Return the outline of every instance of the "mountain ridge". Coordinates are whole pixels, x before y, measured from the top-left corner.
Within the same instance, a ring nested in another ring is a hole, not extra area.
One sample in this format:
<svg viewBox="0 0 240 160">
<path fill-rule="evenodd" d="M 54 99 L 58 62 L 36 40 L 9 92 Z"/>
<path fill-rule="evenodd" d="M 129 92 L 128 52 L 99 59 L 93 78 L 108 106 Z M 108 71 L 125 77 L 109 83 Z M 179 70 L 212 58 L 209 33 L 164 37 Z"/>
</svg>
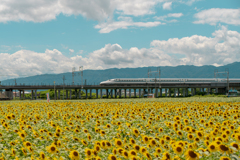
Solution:
<svg viewBox="0 0 240 160">
<path fill-rule="evenodd" d="M 227 67 L 229 70 L 229 78 L 240 78 L 240 74 L 239 73 L 238 68 L 240 68 L 240 62 L 236 62 L 222 66 L 216 67 L 211 65 L 197 66 L 191 65 L 169 66 L 160 66 L 161 72 L 160 78 L 214 78 L 214 70 L 218 70 L 220 72 L 224 72 Z M 113 68 L 102 70 L 83 70 L 83 85 L 85 82 L 85 78 L 87 84 L 98 84 L 103 81 L 114 78 L 148 78 L 148 70 L 149 68 L 153 71 L 157 71 L 157 67 L 151 67 L 126 68 Z M 16 78 L 17 84 L 26 84 L 24 85 L 35 84 L 53 84 L 54 80 L 58 84 L 63 84 L 62 76 L 64 75 L 66 79 L 65 84 L 72 84 L 72 72 L 65 72 L 67 73 L 53 74 L 45 74 L 32 76 L 21 78 Z M 12 86 L 15 82 L 14 79 L 10 79 L 2 81 L 2 85 L 7 85 L 11 84 Z M 81 84 L 81 76 L 77 75 L 74 78 L 75 84 Z M 151 77 L 155 77 L 153 73 Z"/>
</svg>

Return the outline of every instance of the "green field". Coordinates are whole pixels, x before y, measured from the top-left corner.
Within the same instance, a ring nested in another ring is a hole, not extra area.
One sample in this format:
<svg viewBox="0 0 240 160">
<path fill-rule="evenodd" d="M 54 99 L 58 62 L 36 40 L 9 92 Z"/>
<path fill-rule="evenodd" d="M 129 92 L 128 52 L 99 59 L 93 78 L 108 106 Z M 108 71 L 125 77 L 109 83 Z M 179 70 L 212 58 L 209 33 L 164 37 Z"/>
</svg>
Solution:
<svg viewBox="0 0 240 160">
<path fill-rule="evenodd" d="M 84 99 L 78 100 L 80 99 L 72 100 L 56 100 L 57 103 L 58 102 L 66 101 L 81 102 L 127 102 L 125 103 L 134 102 L 132 103 L 139 102 L 143 103 L 146 102 L 150 102 L 154 101 L 159 102 L 196 102 L 240 102 L 240 97 L 207 97 L 201 96 L 203 97 L 188 97 L 182 98 L 184 97 L 174 98 L 129 98 L 113 99 L 115 98 L 109 99 Z M 46 102 L 46 100 L 13 100 L 11 101 L 0 101 L 0 103 L 7 102 L 9 103 L 14 102 L 36 102 Z M 51 99 L 50 102 L 54 102 L 55 100 Z"/>
</svg>

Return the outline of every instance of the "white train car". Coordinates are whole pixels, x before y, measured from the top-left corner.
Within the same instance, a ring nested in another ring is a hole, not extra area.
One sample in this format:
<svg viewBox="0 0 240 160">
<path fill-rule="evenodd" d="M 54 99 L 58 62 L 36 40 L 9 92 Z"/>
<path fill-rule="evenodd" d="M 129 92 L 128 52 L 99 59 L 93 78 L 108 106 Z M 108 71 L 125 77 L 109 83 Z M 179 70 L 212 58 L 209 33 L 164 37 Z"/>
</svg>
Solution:
<svg viewBox="0 0 240 160">
<path fill-rule="evenodd" d="M 148 84 L 153 84 L 157 83 L 160 84 L 168 84 L 175 83 L 173 84 L 182 83 L 192 84 L 205 83 L 227 83 L 227 79 L 213 78 L 160 78 L 154 79 L 156 78 L 118 78 L 114 79 L 110 79 L 106 81 L 101 82 L 100 85 L 132 85 L 136 84 L 138 85 L 143 84 L 141 85 Z M 240 83 L 240 79 L 229 79 L 229 83 Z"/>
</svg>

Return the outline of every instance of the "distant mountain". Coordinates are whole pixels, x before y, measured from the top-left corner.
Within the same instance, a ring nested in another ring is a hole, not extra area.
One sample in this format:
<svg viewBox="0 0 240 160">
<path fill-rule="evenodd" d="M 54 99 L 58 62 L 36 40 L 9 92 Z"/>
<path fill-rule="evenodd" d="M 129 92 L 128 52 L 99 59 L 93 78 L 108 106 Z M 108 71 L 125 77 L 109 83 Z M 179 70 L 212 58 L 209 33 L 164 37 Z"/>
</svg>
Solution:
<svg viewBox="0 0 240 160">
<path fill-rule="evenodd" d="M 223 66 L 217 67 L 209 65 L 203 66 L 197 66 L 189 65 L 172 67 L 166 66 L 161 66 L 161 78 L 214 78 L 214 70 L 216 69 L 220 72 L 224 71 L 227 67 L 229 70 L 229 78 L 240 78 L 240 74 L 239 70 L 240 66 L 240 62 L 237 62 Z M 119 69 L 115 68 L 103 70 L 83 70 L 83 76 L 84 82 L 86 78 L 87 84 L 98 84 L 103 81 L 114 78 L 148 78 L 148 68 L 151 68 L 151 71 L 156 71 L 158 67 L 144 67 L 142 68 L 123 68 Z M 16 79 L 17 84 L 53 84 L 54 80 L 58 84 L 62 84 L 63 82 L 62 78 L 64 74 L 66 79 L 65 84 L 72 84 L 72 72 L 67 73 L 57 74 L 47 74 L 32 76 L 24 78 L 20 78 Z M 10 84 L 14 84 L 14 79 L 10 79 L 2 81 L 2 85 Z M 77 75 L 74 78 L 76 84 L 81 84 L 81 76 Z"/>
</svg>

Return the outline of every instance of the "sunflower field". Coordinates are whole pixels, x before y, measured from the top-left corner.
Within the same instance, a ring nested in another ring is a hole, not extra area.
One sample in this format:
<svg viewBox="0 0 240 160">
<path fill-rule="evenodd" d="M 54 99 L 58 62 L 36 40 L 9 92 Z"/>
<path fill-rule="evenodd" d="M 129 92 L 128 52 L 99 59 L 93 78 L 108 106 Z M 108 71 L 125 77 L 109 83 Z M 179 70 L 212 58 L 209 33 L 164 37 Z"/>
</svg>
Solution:
<svg viewBox="0 0 240 160">
<path fill-rule="evenodd" d="M 238 160 L 240 155 L 240 121 L 239 102 L 153 102 L 142 103 L 138 102 L 133 103 L 115 102 L 54 102 L 49 103 L 41 102 L 30 102 L 0 103 L 0 160 L 20 159 L 33 160 L 77 160 L 81 159 L 88 160 L 139 160 L 137 159 L 148 160 L 155 159 L 168 160 L 172 159 L 179 160 L 196 160 L 200 159 L 204 160 L 213 159 L 227 160 L 234 159 Z"/>
</svg>

